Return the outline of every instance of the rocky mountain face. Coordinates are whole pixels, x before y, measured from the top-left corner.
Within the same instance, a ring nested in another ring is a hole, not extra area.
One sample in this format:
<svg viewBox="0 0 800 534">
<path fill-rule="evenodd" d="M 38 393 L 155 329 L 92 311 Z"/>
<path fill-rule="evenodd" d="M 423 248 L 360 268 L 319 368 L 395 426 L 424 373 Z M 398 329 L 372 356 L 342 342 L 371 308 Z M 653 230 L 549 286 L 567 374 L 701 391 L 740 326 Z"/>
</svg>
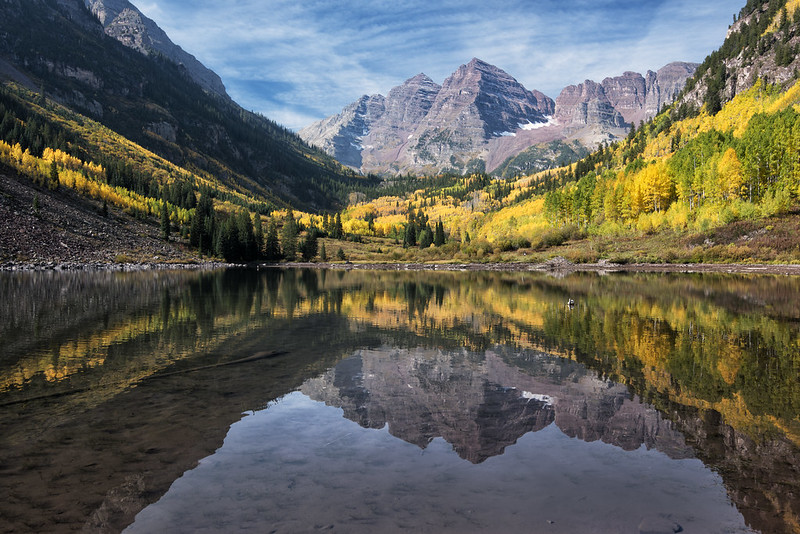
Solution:
<svg viewBox="0 0 800 534">
<path fill-rule="evenodd" d="M 606 78 L 602 81 L 598 90 L 602 92 L 602 96 L 597 98 L 599 104 L 606 100 L 614 110 L 620 114 L 625 124 L 637 124 L 641 121 L 647 121 L 658 113 L 664 105 L 672 102 L 684 87 L 686 80 L 693 75 L 697 67 L 695 63 L 675 62 L 667 65 L 655 72 L 649 70 L 644 76 L 638 73 L 628 71 L 619 76 Z"/>
<path fill-rule="evenodd" d="M 421 73 L 392 89 L 386 99 L 384 113 L 371 129 L 367 130 L 359 148 L 363 151 L 366 167 L 373 169 L 380 168 L 383 161 L 394 161 L 399 158 L 413 136 L 417 127 L 430 111 L 442 88 L 427 76 Z"/>
<path fill-rule="evenodd" d="M 559 141 L 576 142 L 583 147 L 592 148 L 625 135 L 630 124 L 653 117 L 663 105 L 672 101 L 697 66 L 689 63 L 672 63 L 655 72 L 648 71 L 646 75 L 630 72 L 598 83 L 588 80 L 581 84 L 566 87 L 555 101 L 538 91 L 529 91 L 508 73 L 477 58 L 460 67 L 439 86 L 424 74 L 420 74 L 391 90 L 380 109 L 380 95 L 364 96 L 341 113 L 318 122 L 300 131 L 300 136 L 306 141 L 321 148 L 344 164 L 365 172 L 392 174 L 400 172 L 432 173 L 444 171 L 465 172 L 517 168 L 510 160 L 530 147 L 539 147 Z M 547 160 L 525 157 L 547 168 L 563 161 Z"/>
<path fill-rule="evenodd" d="M 797 79 L 797 73 L 800 68 L 800 14 L 795 3 L 788 3 L 784 0 L 771 0 L 757 1 L 749 0 L 729 29 L 724 43 L 718 50 L 709 55 L 697 71 L 697 75 L 687 83 L 686 92 L 681 97 L 681 102 L 699 109 L 705 104 L 711 113 L 716 113 L 724 103 L 750 88 L 760 79 L 786 87 Z"/>
<path fill-rule="evenodd" d="M 162 54 L 184 68 L 193 80 L 206 90 L 224 97 L 228 98 L 223 82 L 217 74 L 206 67 L 192 55 L 173 43 L 164 31 L 152 20 L 142 14 L 136 7 L 126 0 L 84 0 L 86 6 L 97 18 L 103 26 L 106 34 L 116 39 L 126 46 L 146 55 L 157 53 Z"/>
<path fill-rule="evenodd" d="M 362 164 L 362 149 L 361 142 L 363 137 L 369 133 L 371 127 L 385 112 L 385 98 L 381 95 L 364 96 L 357 101 L 344 108 L 342 112 L 312 125 L 303 131 L 306 140 L 313 140 L 312 143 L 330 154 L 337 154 L 340 162 L 345 165 L 355 168 L 360 168 Z"/>
<path fill-rule="evenodd" d="M 447 167 L 462 171 L 467 169 L 471 162 L 485 161 L 487 141 L 510 133 L 522 127 L 545 124 L 555 108 L 555 103 L 543 93 L 528 90 L 503 70 L 476 59 L 458 69 L 439 86 L 424 74 L 419 74 L 390 91 L 385 100 L 383 112 L 376 120 L 366 115 L 360 120 L 352 119 L 347 112 L 354 107 L 349 105 L 343 113 L 316 123 L 300 131 L 300 136 L 309 143 L 319 146 L 341 161 L 351 166 L 358 161 L 352 150 L 361 152 L 361 165 L 356 167 L 364 172 L 390 173 L 411 170 L 418 172 L 437 171 Z M 366 98 L 377 100 L 376 96 L 360 98 L 359 103 Z M 359 129 L 362 124 L 369 126 L 366 130 Z"/>
<path fill-rule="evenodd" d="M 435 170 L 442 165 L 458 170 L 481 169 L 486 166 L 474 162 L 486 160 L 486 144 L 490 139 L 508 135 L 521 128 L 545 123 L 554 110 L 554 101 L 537 91 L 528 91 L 512 77 L 500 69 L 474 58 L 469 64 L 463 65 L 445 81 L 431 108 L 411 137 L 403 155 L 412 168 L 420 170 Z"/>
<path fill-rule="evenodd" d="M 660 69 L 655 74 L 648 70 L 646 87 L 647 95 L 645 101 L 645 116 L 642 120 L 648 120 L 657 114 L 663 106 L 671 104 L 679 95 L 685 86 L 688 79 L 694 75 L 698 67 L 696 63 L 673 62 Z"/>
<path fill-rule="evenodd" d="M 557 112 L 555 117 L 558 122 L 564 125 L 589 125 L 596 124 L 622 128 L 625 124 L 623 117 L 619 111 L 614 107 L 608 98 L 602 85 L 587 79 L 583 84 L 569 86 L 563 89 L 556 101 Z"/>
<path fill-rule="evenodd" d="M 363 96 L 340 113 L 313 124 L 301 130 L 300 135 L 303 139 L 333 155 L 343 164 L 356 169 L 379 167 L 383 161 L 397 159 L 418 126 L 429 112 L 442 88 L 424 74 L 418 74 L 391 90 L 385 98 L 381 95 Z"/>
</svg>

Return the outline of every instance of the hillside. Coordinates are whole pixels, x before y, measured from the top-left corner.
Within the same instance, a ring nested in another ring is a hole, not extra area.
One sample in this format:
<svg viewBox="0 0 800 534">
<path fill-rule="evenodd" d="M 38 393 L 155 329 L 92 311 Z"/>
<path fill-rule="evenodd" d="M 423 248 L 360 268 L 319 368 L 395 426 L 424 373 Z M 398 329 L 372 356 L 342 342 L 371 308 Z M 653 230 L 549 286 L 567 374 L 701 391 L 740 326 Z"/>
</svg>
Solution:
<svg viewBox="0 0 800 534">
<path fill-rule="evenodd" d="M 322 152 L 308 146 L 294 134 L 262 116 L 244 110 L 228 97 L 218 76 L 171 42 L 164 32 L 126 0 L 8 0 L 0 8 L 0 129 L 0 163 L 3 167 L 4 200 L 11 210 L 3 213 L 4 238 L 0 244 L 0 261 L 21 263 L 197 260 L 198 253 L 237 261 L 255 259 L 254 240 L 263 234 L 262 216 L 280 209 L 330 210 L 340 208 L 354 191 L 374 188 L 378 181 L 356 175 Z M 32 197 L 41 205 L 31 219 Z M 97 218 L 99 209 L 115 216 Z"/>
<path fill-rule="evenodd" d="M 214 255 L 232 260 L 254 259 L 253 245 L 260 229 L 261 213 L 269 213 L 268 204 L 252 197 L 245 188 L 231 189 L 209 172 L 189 172 L 92 120 L 24 88 L 9 85 L 0 89 L 0 165 L 7 183 L 4 200 L 12 209 L 4 213 L 3 224 L 6 235 L 0 242 L 0 261 L 13 263 L 74 262 L 96 261 L 102 256 L 105 261 L 167 261 L 163 251 L 174 249 L 170 242 L 183 243 L 169 258 L 180 257 L 194 261 L 197 255 Z M 50 245 L 57 236 L 64 236 L 69 252 Z M 160 236 L 162 243 L 138 240 L 136 236 Z M 45 196 L 58 207 L 44 211 Z M 244 241 L 248 251 L 246 256 L 238 247 Z M 59 221 L 55 226 L 46 224 L 54 218 Z M 98 240 L 97 236 L 116 237 Z"/>
<path fill-rule="evenodd" d="M 94 202 L 73 192 L 53 192 L 35 185 L 28 179 L 5 167 L 0 166 L 0 247 L 0 268 L 27 265 L 41 267 L 77 268 L 84 265 L 123 263 L 171 263 L 196 262 L 196 257 L 186 246 L 174 241 L 166 242 L 161 238 L 159 227 L 136 219 L 113 207 L 103 210 L 102 203 Z"/>
<path fill-rule="evenodd" d="M 785 87 L 797 79 L 797 72 L 800 67 L 800 36 L 798 29 L 800 18 L 795 0 L 748 0 L 733 23 L 722 46 L 708 56 L 688 83 L 680 102 L 698 109 L 704 104 L 709 113 L 715 114 L 724 103 L 752 87 L 757 81 L 761 80 Z"/>
<path fill-rule="evenodd" d="M 216 73 L 206 67 L 193 56 L 171 41 L 168 35 L 152 20 L 142 14 L 136 7 L 126 0 L 84 0 L 85 4 L 102 25 L 106 34 L 128 47 L 148 56 L 163 55 L 183 68 L 192 79 L 205 90 L 229 100 L 222 80 Z"/>
<path fill-rule="evenodd" d="M 127 16 L 114 18 L 107 29 L 82 0 L 9 0 L 0 6 L 0 73 L 102 124 L 117 133 L 192 173 L 213 175 L 227 188 L 244 192 L 269 209 L 290 205 L 308 209 L 331 209 L 341 204 L 350 189 L 366 185 L 364 181 L 323 153 L 311 148 L 289 131 L 262 116 L 244 110 L 220 92 L 225 90 L 212 80 L 204 85 L 217 88 L 217 93 L 203 88 L 196 79 L 212 76 L 185 55 L 168 56 L 170 43 L 151 21 L 145 20 L 128 2 L 89 2 L 103 21 L 107 11 Z M 123 44 L 130 35 L 147 36 L 150 41 L 131 47 Z M 101 10 L 112 3 L 117 9 Z M 151 44 L 160 40 L 162 47 Z"/>
</svg>

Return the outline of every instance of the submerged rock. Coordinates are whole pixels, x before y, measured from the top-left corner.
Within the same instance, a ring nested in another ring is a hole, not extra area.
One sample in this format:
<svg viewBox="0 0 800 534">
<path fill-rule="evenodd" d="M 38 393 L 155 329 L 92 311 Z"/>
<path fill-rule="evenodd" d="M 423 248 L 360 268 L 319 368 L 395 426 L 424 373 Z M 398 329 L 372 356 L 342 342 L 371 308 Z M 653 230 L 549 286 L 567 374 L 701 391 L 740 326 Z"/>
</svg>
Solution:
<svg viewBox="0 0 800 534">
<path fill-rule="evenodd" d="M 645 517 L 640 523 L 638 529 L 639 534 L 674 534 L 683 532 L 682 526 L 671 519 L 667 516 L 659 516 L 655 517 Z"/>
</svg>

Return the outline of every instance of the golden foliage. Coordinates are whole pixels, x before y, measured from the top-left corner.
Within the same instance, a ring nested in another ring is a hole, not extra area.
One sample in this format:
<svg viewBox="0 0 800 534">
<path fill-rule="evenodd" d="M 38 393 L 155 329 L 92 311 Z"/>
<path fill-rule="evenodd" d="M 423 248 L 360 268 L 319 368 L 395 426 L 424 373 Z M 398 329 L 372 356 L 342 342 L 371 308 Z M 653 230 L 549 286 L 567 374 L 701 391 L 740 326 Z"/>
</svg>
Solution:
<svg viewBox="0 0 800 534">
<path fill-rule="evenodd" d="M 84 196 L 113 205 L 130 212 L 151 215 L 160 213 L 162 200 L 144 196 L 121 187 L 114 187 L 104 182 L 106 172 L 100 165 L 83 161 L 59 150 L 45 149 L 42 158 L 33 157 L 26 149 L 23 153 L 19 144 L 13 146 L 0 140 L 0 161 L 36 181 L 48 176 L 53 162 L 57 165 L 58 185 L 72 189 Z M 190 211 L 167 203 L 171 221 L 180 224 L 188 224 L 190 219 Z"/>
<path fill-rule="evenodd" d="M 764 35 L 775 32 L 779 28 L 783 14 L 783 10 L 779 10 L 764 33 Z M 790 21 L 793 16 L 794 16 L 795 12 L 800 6 L 800 0 L 787 0 L 784 8 Z"/>
</svg>

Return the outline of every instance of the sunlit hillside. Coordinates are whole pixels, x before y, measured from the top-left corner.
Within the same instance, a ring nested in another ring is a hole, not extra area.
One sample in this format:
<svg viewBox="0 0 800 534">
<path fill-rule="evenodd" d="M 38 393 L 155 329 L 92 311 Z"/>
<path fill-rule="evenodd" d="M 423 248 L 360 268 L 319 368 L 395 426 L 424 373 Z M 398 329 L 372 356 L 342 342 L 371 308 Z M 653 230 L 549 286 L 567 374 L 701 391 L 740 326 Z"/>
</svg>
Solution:
<svg viewBox="0 0 800 534">
<path fill-rule="evenodd" d="M 354 234 L 397 237 L 401 242 L 409 224 L 423 218 L 429 226 L 442 220 L 449 242 L 457 244 L 458 259 L 479 258 L 488 253 L 501 260 L 503 251 L 546 251 L 567 242 L 584 242 L 589 249 L 573 258 L 582 262 L 614 257 L 614 241 L 620 238 L 652 240 L 659 235 L 673 246 L 649 258 L 659 261 L 747 261 L 751 259 L 790 262 L 800 261 L 800 244 L 785 241 L 796 225 L 800 182 L 800 93 L 796 68 L 793 77 L 779 84 L 772 81 L 788 69 L 778 64 L 771 76 L 754 77 L 752 83 L 715 110 L 713 101 L 725 92 L 708 76 L 727 60 L 715 51 L 704 64 L 696 79 L 690 80 L 685 97 L 639 128 L 632 128 L 626 140 L 606 146 L 576 164 L 511 181 L 481 176 L 431 178 L 429 187 L 420 179 L 404 193 L 357 202 L 342 214 L 345 227 Z M 800 40 L 797 2 L 789 2 L 780 10 L 780 2 L 773 1 L 765 12 L 742 13 L 753 26 L 770 27 L 756 44 L 765 58 L 777 58 L 782 49 Z M 753 52 L 739 35 L 748 28 L 741 18 L 721 50 L 726 51 L 737 43 L 743 56 Z M 734 225 L 733 239 L 725 240 L 725 251 L 717 248 L 710 255 L 701 246 L 715 247 L 714 230 Z M 707 85 L 705 101 L 699 109 L 691 100 L 692 91 Z M 636 261 L 635 254 L 626 254 L 625 261 Z M 480 187 L 469 189 L 468 183 L 480 183 Z"/>
<path fill-rule="evenodd" d="M 38 95 L 16 85 L 8 85 L 0 90 L 0 114 L 4 115 L 0 131 L 4 137 L 1 150 L 3 163 L 46 185 L 47 180 L 53 179 L 52 187 L 63 185 L 97 199 L 103 200 L 142 215 L 159 215 L 158 200 L 170 197 L 169 187 L 195 193 L 202 187 L 210 188 L 220 203 L 245 207 L 266 213 L 271 205 L 286 205 L 265 191 L 260 195 L 243 188 L 231 188 L 211 173 L 195 170 L 191 172 L 170 162 L 96 122 L 52 101 L 43 99 Z M 188 224 L 187 215 L 175 208 L 191 208 L 196 204 L 184 194 L 171 203 L 173 219 L 176 223 Z"/>
<path fill-rule="evenodd" d="M 579 174 L 579 165 L 526 177 L 514 182 L 483 178 L 487 185 L 466 195 L 454 195 L 449 188 L 420 189 L 401 196 L 382 197 L 356 204 L 342 214 L 346 230 L 356 234 L 382 236 L 403 235 L 410 214 L 423 213 L 430 222 L 442 221 L 450 239 L 459 243 L 461 250 L 467 250 L 471 240 L 486 241 L 488 251 L 527 248 L 541 249 L 578 237 L 646 236 L 665 231 L 676 237 L 706 231 L 736 221 L 756 221 L 792 213 L 800 195 L 800 163 L 796 156 L 800 148 L 800 84 L 793 84 L 787 91 L 761 81 L 726 104 L 715 116 L 702 110 L 695 116 L 673 121 L 674 110 L 665 113 L 632 134 L 624 143 L 610 146 L 589 171 Z M 747 257 L 747 249 L 736 251 L 738 256 Z M 463 178 L 464 183 L 477 178 Z"/>
</svg>

